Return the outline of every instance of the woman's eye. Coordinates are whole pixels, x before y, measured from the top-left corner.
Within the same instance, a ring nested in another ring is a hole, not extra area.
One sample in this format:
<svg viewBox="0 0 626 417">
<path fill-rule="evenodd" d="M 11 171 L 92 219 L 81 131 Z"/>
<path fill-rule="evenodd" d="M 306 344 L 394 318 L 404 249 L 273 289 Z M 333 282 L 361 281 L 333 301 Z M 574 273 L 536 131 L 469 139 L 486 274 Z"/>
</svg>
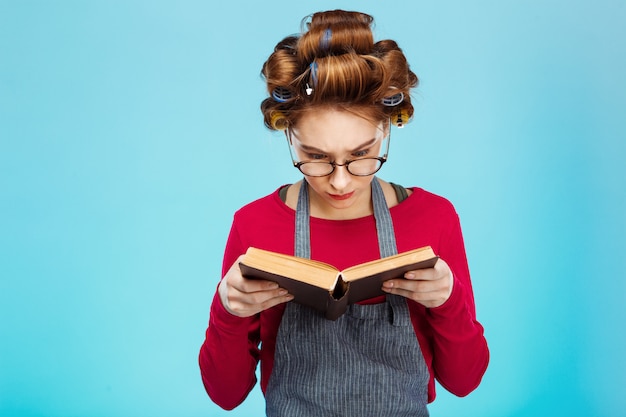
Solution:
<svg viewBox="0 0 626 417">
<path fill-rule="evenodd" d="M 307 154 L 308 158 L 314 160 L 320 160 L 327 159 L 327 155 L 323 154 Z"/>
<path fill-rule="evenodd" d="M 369 153 L 369 149 L 364 149 L 366 150 L 363 150 L 355 152 L 352 154 L 353 156 L 358 158 L 367 156 Z"/>
</svg>

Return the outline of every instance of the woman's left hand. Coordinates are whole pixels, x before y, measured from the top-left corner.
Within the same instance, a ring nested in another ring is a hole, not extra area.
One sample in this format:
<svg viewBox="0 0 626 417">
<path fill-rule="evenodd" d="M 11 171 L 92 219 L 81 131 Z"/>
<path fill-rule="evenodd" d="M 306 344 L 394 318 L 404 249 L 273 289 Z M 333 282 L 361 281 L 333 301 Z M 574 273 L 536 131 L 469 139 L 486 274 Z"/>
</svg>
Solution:
<svg viewBox="0 0 626 417">
<path fill-rule="evenodd" d="M 385 292 L 402 296 L 415 301 L 423 305 L 428 308 L 438 307 L 445 303 L 451 295 L 453 286 L 453 275 L 447 263 L 440 258 L 433 268 L 423 269 L 405 273 L 404 278 L 388 280 L 384 282 L 382 288 Z"/>
</svg>

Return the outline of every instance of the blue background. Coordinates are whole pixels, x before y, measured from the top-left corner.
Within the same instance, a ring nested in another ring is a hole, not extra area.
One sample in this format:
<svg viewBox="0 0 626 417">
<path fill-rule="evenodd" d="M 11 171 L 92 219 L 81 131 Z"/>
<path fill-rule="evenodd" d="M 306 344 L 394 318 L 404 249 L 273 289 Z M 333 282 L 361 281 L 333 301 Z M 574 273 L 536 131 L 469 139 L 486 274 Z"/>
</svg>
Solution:
<svg viewBox="0 0 626 417">
<path fill-rule="evenodd" d="M 263 400 L 257 387 L 242 406 L 228 414 L 212 404 L 204 392 L 196 363 L 212 296 L 221 274 L 221 255 L 233 213 L 240 206 L 300 177 L 290 164 L 282 136 L 265 130 L 258 107 L 265 94 L 259 68 L 280 38 L 299 31 L 301 17 L 328 8 L 359 9 L 376 17 L 376 39 L 392 38 L 398 41 L 422 83 L 414 95 L 415 120 L 403 130 L 394 129 L 389 162 L 379 176 L 406 185 L 417 185 L 450 198 L 461 215 L 480 318 L 485 327 L 493 358 L 481 386 L 467 398 L 458 399 L 441 390 L 431 409 L 432 416 L 626 416 L 625 248 L 626 218 L 626 124 L 626 3 L 622 1 L 360 1 L 274 2 L 142 1 L 15 1 L 0 2 L 0 416 L 262 416 Z"/>
</svg>

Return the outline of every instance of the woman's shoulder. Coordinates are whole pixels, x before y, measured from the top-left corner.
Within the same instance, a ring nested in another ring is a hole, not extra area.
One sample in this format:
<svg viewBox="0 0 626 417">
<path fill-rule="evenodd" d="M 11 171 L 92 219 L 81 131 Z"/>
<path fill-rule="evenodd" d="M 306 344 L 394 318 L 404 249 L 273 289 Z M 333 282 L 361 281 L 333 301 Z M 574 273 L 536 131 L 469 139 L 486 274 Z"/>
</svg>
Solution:
<svg viewBox="0 0 626 417">
<path fill-rule="evenodd" d="M 256 217 L 265 216 L 269 213 L 278 214 L 286 214 L 290 212 L 289 208 L 285 205 L 281 199 L 281 197 L 289 186 L 290 185 L 281 185 L 271 193 L 250 202 L 244 205 L 235 212 L 235 217 Z"/>
<path fill-rule="evenodd" d="M 403 204 L 398 205 L 413 209 L 418 208 L 422 210 L 432 211 L 443 214 L 445 213 L 456 215 L 456 210 L 453 204 L 448 198 L 432 192 L 420 187 L 414 186 L 406 187 L 408 195 Z"/>
</svg>

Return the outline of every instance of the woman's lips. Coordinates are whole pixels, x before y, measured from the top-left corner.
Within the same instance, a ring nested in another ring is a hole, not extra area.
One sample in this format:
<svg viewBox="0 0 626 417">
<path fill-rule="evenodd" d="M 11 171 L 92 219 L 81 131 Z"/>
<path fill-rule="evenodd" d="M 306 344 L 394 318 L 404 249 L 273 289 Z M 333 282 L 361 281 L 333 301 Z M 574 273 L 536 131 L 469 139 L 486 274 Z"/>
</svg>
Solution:
<svg viewBox="0 0 626 417">
<path fill-rule="evenodd" d="M 335 200 L 346 200 L 350 198 L 354 193 L 354 191 L 349 193 L 339 195 L 337 194 L 329 194 L 330 197 Z"/>
</svg>

